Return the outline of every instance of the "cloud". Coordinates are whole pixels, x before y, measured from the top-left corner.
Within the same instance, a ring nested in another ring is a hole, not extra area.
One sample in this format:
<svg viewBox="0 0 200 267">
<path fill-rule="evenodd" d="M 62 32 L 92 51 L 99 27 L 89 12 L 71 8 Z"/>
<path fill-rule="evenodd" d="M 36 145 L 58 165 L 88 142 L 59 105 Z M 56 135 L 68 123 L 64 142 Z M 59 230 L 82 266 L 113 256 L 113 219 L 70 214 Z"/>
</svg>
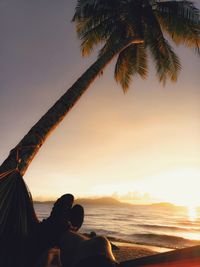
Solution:
<svg viewBox="0 0 200 267">
<path fill-rule="evenodd" d="M 142 193 L 138 191 L 130 191 L 125 194 L 121 195 L 116 192 L 111 196 L 123 202 L 128 202 L 136 204 L 147 204 L 155 202 L 159 202 L 157 201 L 159 200 L 153 197 L 148 193 Z"/>
</svg>

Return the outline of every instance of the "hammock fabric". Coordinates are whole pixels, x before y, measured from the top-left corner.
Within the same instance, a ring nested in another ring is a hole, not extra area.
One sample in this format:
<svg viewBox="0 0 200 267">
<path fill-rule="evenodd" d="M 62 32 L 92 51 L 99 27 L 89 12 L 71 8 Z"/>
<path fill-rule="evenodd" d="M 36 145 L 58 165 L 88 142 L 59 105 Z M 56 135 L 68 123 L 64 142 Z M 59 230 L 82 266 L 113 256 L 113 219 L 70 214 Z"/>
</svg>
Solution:
<svg viewBox="0 0 200 267">
<path fill-rule="evenodd" d="M 18 171 L 12 171 L 4 177 L 0 179 L 0 257 L 1 265 L 4 261 L 3 267 L 23 266 L 21 260 L 24 256 L 25 248 L 28 240 L 30 236 L 34 234 L 35 228 L 39 222 L 37 218 L 34 210 L 32 198 L 30 193 L 22 177 Z"/>
<path fill-rule="evenodd" d="M 22 177 L 19 172 L 14 172 L 0 180 L 0 236 L 10 234 L 17 236 L 25 237 L 32 233 L 36 224 L 38 221 L 34 210 L 32 198 L 30 192 L 27 187 Z"/>
</svg>

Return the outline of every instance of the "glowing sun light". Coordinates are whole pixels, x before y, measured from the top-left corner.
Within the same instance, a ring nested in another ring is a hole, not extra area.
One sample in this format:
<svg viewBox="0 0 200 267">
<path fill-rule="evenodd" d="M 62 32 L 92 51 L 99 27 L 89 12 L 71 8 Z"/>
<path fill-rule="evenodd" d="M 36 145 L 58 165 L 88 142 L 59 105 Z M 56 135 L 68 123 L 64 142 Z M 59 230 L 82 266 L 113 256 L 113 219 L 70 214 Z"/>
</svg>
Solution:
<svg viewBox="0 0 200 267">
<path fill-rule="evenodd" d="M 190 221 L 195 221 L 197 218 L 197 214 L 196 207 L 194 206 L 189 206 L 187 207 L 188 211 L 188 216 Z"/>
</svg>

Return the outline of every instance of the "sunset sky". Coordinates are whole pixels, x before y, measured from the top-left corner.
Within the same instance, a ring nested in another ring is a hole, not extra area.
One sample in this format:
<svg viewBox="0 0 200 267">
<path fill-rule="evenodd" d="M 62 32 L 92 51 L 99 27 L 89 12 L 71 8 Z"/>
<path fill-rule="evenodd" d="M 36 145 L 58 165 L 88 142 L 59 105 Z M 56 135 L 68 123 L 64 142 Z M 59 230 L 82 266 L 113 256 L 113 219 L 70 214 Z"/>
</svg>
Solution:
<svg viewBox="0 0 200 267">
<path fill-rule="evenodd" d="M 168 82 L 164 88 L 156 79 L 152 61 L 147 81 L 135 77 L 128 93 L 124 94 L 113 78 L 113 65 L 111 64 L 89 89 L 70 113 L 45 143 L 32 163 L 24 177 L 35 199 L 46 199 L 55 198 L 66 192 L 72 192 L 76 196 L 116 195 L 123 200 L 138 203 L 147 203 L 157 201 L 168 201 L 176 204 L 193 205 L 200 205 L 199 191 L 200 185 L 200 58 L 192 51 L 179 46 L 176 50 L 182 61 L 182 71 L 176 84 Z M 0 123 L 1 127 L 0 136 L 0 163 L 6 158 L 10 150 L 15 146 L 34 124 L 63 93 L 67 90 L 95 59 L 95 55 L 88 58 L 82 58 L 79 47 L 80 43 L 76 36 L 75 28 L 71 21 L 76 1 L 34 0 L 0 0 L 0 29 L 1 33 L 0 52 L 1 56 L 0 67 Z"/>
</svg>

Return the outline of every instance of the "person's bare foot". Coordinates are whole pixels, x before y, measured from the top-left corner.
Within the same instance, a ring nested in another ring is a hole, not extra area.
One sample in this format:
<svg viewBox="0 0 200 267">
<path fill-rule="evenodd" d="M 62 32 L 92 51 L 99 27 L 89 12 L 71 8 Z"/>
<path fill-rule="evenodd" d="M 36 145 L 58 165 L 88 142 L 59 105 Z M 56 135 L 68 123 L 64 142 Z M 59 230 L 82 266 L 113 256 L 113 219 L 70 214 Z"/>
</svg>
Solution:
<svg viewBox="0 0 200 267">
<path fill-rule="evenodd" d="M 71 225 L 70 226 L 70 230 L 77 231 L 78 231 L 81 226 L 82 226 L 84 219 L 84 208 L 80 205 L 78 204 L 74 206 L 73 207 L 71 210 L 70 214 L 70 218 L 69 220 Z"/>
</svg>

